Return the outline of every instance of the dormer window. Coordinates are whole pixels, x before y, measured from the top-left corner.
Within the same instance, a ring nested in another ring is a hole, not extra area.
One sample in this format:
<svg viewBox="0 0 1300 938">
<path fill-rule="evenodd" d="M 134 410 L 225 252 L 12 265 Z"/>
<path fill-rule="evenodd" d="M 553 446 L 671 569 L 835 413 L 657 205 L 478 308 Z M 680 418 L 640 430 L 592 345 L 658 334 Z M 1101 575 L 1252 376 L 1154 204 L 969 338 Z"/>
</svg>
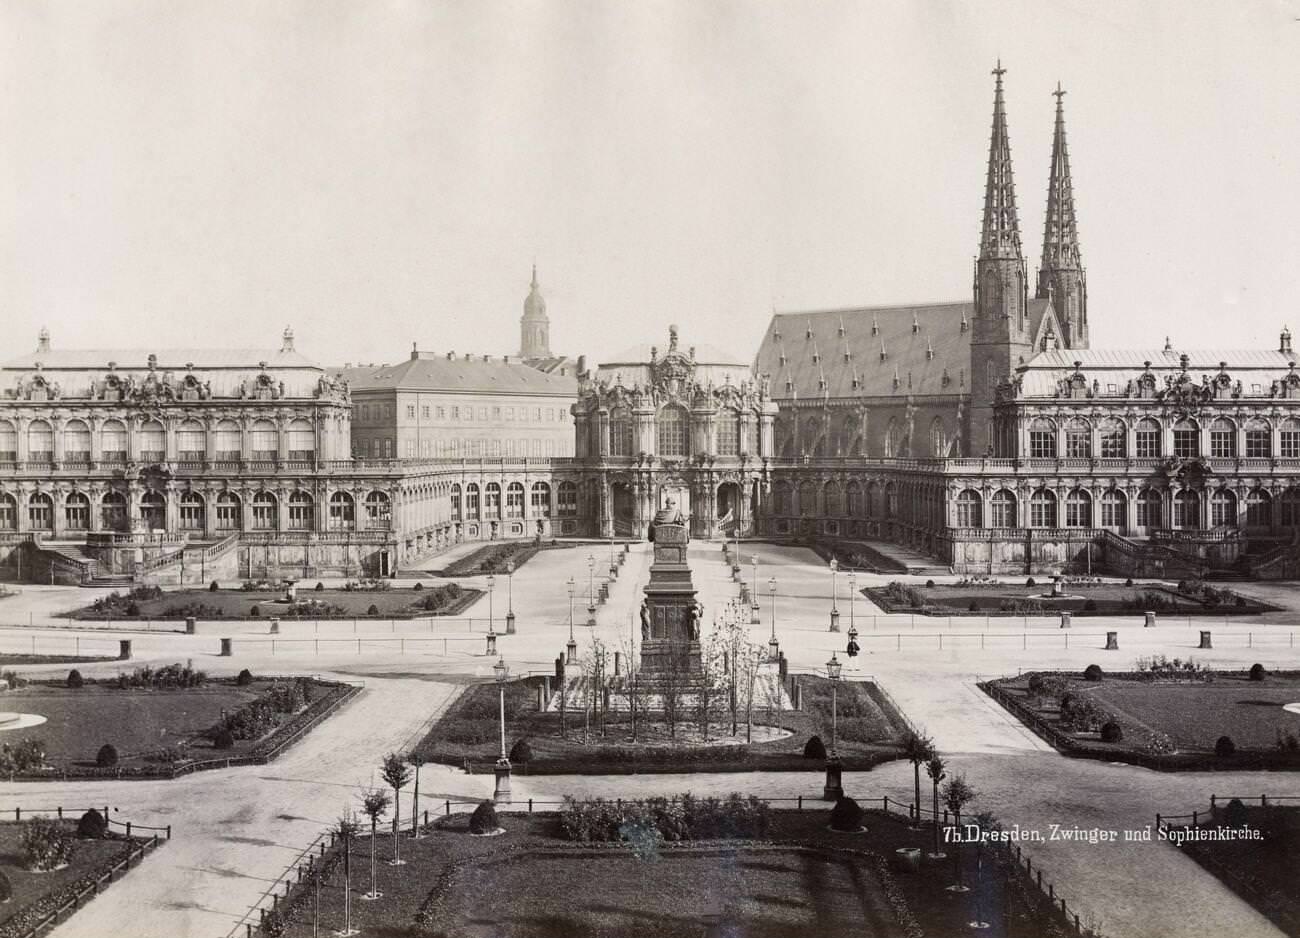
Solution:
<svg viewBox="0 0 1300 938">
<path fill-rule="evenodd" d="M 785 383 L 785 387 L 787 391 L 792 391 L 794 386 L 792 380 L 787 379 Z"/>
<path fill-rule="evenodd" d="M 781 366 L 785 366 L 787 362 L 787 357 L 784 353 L 779 356 L 779 363 Z"/>
<path fill-rule="evenodd" d="M 820 355 L 816 350 L 813 354 L 812 359 L 814 363 L 819 363 L 821 359 Z"/>
<path fill-rule="evenodd" d="M 856 376 L 852 380 L 852 389 L 856 390 L 860 389 L 861 385 L 860 381 Z"/>
<path fill-rule="evenodd" d="M 843 359 L 846 364 L 851 360 L 851 352 L 847 350 L 843 353 Z"/>
<path fill-rule="evenodd" d="M 818 384 L 819 390 L 825 390 L 827 386 L 827 382 L 824 378 L 820 378 Z"/>
<path fill-rule="evenodd" d="M 806 339 L 811 340 L 813 337 L 813 331 L 810 326 L 806 330 Z"/>
</svg>

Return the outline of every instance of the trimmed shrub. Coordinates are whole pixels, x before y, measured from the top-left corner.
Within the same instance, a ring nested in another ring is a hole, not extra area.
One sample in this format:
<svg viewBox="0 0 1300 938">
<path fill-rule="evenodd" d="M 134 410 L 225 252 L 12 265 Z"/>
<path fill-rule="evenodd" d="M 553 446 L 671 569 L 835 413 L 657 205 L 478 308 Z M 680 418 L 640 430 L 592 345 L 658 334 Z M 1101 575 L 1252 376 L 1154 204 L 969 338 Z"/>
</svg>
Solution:
<svg viewBox="0 0 1300 938">
<path fill-rule="evenodd" d="M 1164 733 L 1157 731 L 1147 738 L 1143 748 L 1147 753 L 1155 755 L 1163 755 L 1173 753 L 1176 749 L 1176 745 L 1171 737 Z"/>
<path fill-rule="evenodd" d="M 69 671 L 66 680 L 66 686 L 69 688 L 78 689 L 84 687 L 84 680 L 78 669 L 73 669 Z"/>
<path fill-rule="evenodd" d="M 1230 758 L 1235 754 L 1236 750 L 1235 744 L 1231 738 L 1225 735 L 1218 738 L 1215 745 L 1215 755 L 1221 758 Z"/>
<path fill-rule="evenodd" d="M 322 582 L 318 581 L 314 587 L 314 591 L 319 592 L 324 592 L 324 587 Z"/>
<path fill-rule="evenodd" d="M 250 611 L 250 615 L 253 617 L 260 617 L 261 613 L 260 606 L 254 603 Z"/>
<path fill-rule="evenodd" d="M 509 759 L 512 763 L 525 764 L 532 760 L 533 755 L 529 744 L 527 738 L 519 738 L 513 745 L 509 752 Z"/>
<path fill-rule="evenodd" d="M 414 591 L 422 591 L 423 587 L 422 582 L 417 581 L 414 585 L 413 588 Z"/>
<path fill-rule="evenodd" d="M 1224 811 L 1224 821 L 1226 826 L 1238 828 L 1245 826 L 1248 820 L 1248 810 L 1239 798 L 1234 798 L 1229 801 Z"/>
<path fill-rule="evenodd" d="M 1135 584 L 1133 580 L 1130 576 L 1130 578 L 1126 578 L 1124 585 L 1127 587 L 1131 587 Z"/>
<path fill-rule="evenodd" d="M 854 832 L 859 831 L 862 827 L 864 812 L 854 799 L 847 797 L 840 797 L 831 811 L 830 820 L 830 827 L 837 831 Z"/>
<path fill-rule="evenodd" d="M 1113 720 L 1110 720 L 1102 725 L 1100 732 L 1101 741 L 1108 743 L 1120 743 L 1123 739 L 1123 730 L 1119 723 Z"/>
<path fill-rule="evenodd" d="M 1094 612 L 1098 609 L 1096 601 L 1092 599 L 1087 599 L 1083 606 L 1083 610 L 1089 612 Z"/>
<path fill-rule="evenodd" d="M 217 580 L 212 580 L 208 588 L 210 592 L 217 592 L 220 588 Z"/>
<path fill-rule="evenodd" d="M 968 606 L 968 612 L 978 612 L 979 607 L 976 601 L 972 600 Z"/>
<path fill-rule="evenodd" d="M 1094 663 L 1086 667 L 1083 673 L 1084 680 L 1090 682 L 1100 682 L 1103 678 L 1103 671 L 1100 666 Z"/>
<path fill-rule="evenodd" d="M 237 677 L 236 682 L 237 686 L 250 686 L 253 680 L 253 677 L 249 669 L 245 668 L 240 671 Z"/>
<path fill-rule="evenodd" d="M 1043 693 L 1046 687 L 1047 682 L 1044 676 L 1040 673 L 1034 672 L 1028 676 L 1027 688 L 1030 693 L 1035 695 L 1039 695 Z"/>
<path fill-rule="evenodd" d="M 235 739 L 230 729 L 222 727 L 215 732 L 213 739 L 213 748 L 219 750 L 229 750 L 234 747 Z"/>
<path fill-rule="evenodd" d="M 84 813 L 78 821 L 77 830 L 77 837 L 87 839 L 100 839 L 106 836 L 108 829 L 108 823 L 105 817 L 97 810 L 92 808 Z"/>
<path fill-rule="evenodd" d="M 379 612 L 378 608 L 376 604 L 370 604 L 367 610 L 367 616 L 378 616 Z"/>
<path fill-rule="evenodd" d="M 1037 586 L 1036 580 L 1032 577 L 1028 577 L 1025 584 L 1028 587 L 1033 587 Z"/>
<path fill-rule="evenodd" d="M 1249 670 L 1249 680 L 1256 682 L 1263 681 L 1267 673 L 1265 668 L 1259 663 L 1254 663 Z"/>
<path fill-rule="evenodd" d="M 818 735 L 813 735 L 808 740 L 805 745 L 803 753 L 804 758 L 811 759 L 825 759 L 827 756 L 827 751 L 824 743 Z"/>
<path fill-rule="evenodd" d="M 112 767 L 117 765 L 119 757 L 116 748 L 111 744 L 104 744 L 99 750 L 96 757 L 96 765 L 100 767 Z"/>
<path fill-rule="evenodd" d="M 24 823 L 21 835 L 21 845 L 25 867 L 29 870 L 43 872 L 51 871 L 66 865 L 70 860 L 75 847 L 75 841 L 72 831 L 62 823 L 53 820 L 37 817 Z"/>
<path fill-rule="evenodd" d="M 935 588 L 935 581 L 932 579 L 927 579 L 925 584 L 926 588 L 930 588 L 931 589 Z"/>
<path fill-rule="evenodd" d="M 469 829 L 472 834 L 488 834 L 501 828 L 492 802 L 485 799 L 476 807 L 469 820 Z"/>
</svg>

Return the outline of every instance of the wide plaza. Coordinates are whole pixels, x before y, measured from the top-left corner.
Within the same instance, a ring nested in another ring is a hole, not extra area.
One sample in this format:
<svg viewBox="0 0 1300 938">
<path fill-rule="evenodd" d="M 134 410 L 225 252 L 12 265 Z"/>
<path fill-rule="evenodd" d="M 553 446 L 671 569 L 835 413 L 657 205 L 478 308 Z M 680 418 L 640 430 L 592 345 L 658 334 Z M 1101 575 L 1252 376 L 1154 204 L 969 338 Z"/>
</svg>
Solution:
<svg viewBox="0 0 1300 938">
<path fill-rule="evenodd" d="M 133 661 L 90 661 L 79 669 L 88 677 L 114 675 L 125 667 L 190 660 L 216 677 L 248 668 L 255 674 L 312 675 L 364 683 L 363 692 L 270 765 L 210 771 L 166 781 L 48 781 L 7 784 L 0 808 L 101 805 L 139 822 L 174 827 L 167 849 L 53 932 L 57 936 L 121 934 L 169 936 L 241 934 L 296 860 L 375 779 L 383 754 L 410 750 L 469 682 L 490 681 L 497 657 L 485 654 L 489 608 L 499 634 L 508 608 L 517 616 L 517 632 L 497 635 L 497 650 L 513 674 L 550 673 L 570 634 L 567 580 L 575 580 L 574 631 L 580 650 L 597 638 L 615 648 L 633 629 L 651 558 L 648 545 L 634 545 L 591 629 L 585 625 L 588 583 L 598 584 L 609 564 L 609 545 L 579 543 L 540 553 L 460 616 L 439 620 L 283 621 L 276 636 L 262 622 L 197 622 L 195 635 L 163 630 L 162 623 L 133 623 L 111 631 L 61 619 L 60 613 L 87 603 L 97 591 L 27 586 L 0 605 L 0 654 L 62 653 L 79 640 L 82 655 L 110 655 L 123 637 L 132 641 Z M 1062 630 L 1057 618 L 885 616 L 860 595 L 852 603 L 845 574 L 835 579 L 842 632 L 829 631 L 831 572 L 809 549 L 744 542 L 739 549 L 745 579 L 759 578 L 760 622 L 750 626 L 753 642 L 767 642 L 773 628 L 793 672 L 815 672 L 844 647 L 851 618 L 860 634 L 861 653 L 845 667 L 845 678 L 874 678 L 980 792 L 974 809 L 992 811 L 1004 825 L 1046 831 L 1052 826 L 1125 830 L 1148 828 L 1158 813 L 1175 814 L 1208 804 L 1210 794 L 1300 795 L 1300 778 L 1284 772 L 1160 772 L 1062 756 L 976 688 L 976 681 L 1026 670 L 1130 669 L 1136 657 L 1155 655 L 1190 657 L 1217 669 L 1282 668 L 1294 663 L 1292 610 L 1235 620 L 1167 620 L 1147 629 L 1140 616 L 1088 618 Z M 1115 938 L 1170 934 L 1280 935 L 1268 921 L 1175 848 L 1162 842 L 1083 844 L 1050 840 L 1023 848 L 1086 922 Z M 514 775 L 514 800 L 558 801 L 565 795 L 626 799 L 683 792 L 819 799 L 824 776 L 817 765 L 806 772 L 599 776 Z M 689 557 L 706 627 L 738 590 L 717 543 L 692 543 Z M 436 813 L 445 803 L 491 797 L 493 777 L 430 763 L 421 772 L 420 807 Z M 901 760 L 864 773 L 845 773 L 847 795 L 912 802 L 912 766 Z M 1285 589 L 1266 588 L 1259 597 L 1294 609 L 1298 599 Z M 63 676 L 68 664 L 18 666 L 24 675 Z M 858 574 L 857 587 L 882 584 L 893 578 Z M 1201 630 L 1212 631 L 1213 649 L 1197 650 Z M 1119 650 L 1104 650 L 1107 631 L 1116 633 Z M 232 656 L 220 657 L 221 638 L 232 638 Z M 486 589 L 485 577 L 462 581 Z M 1254 596 L 1252 584 L 1233 585 Z"/>
</svg>

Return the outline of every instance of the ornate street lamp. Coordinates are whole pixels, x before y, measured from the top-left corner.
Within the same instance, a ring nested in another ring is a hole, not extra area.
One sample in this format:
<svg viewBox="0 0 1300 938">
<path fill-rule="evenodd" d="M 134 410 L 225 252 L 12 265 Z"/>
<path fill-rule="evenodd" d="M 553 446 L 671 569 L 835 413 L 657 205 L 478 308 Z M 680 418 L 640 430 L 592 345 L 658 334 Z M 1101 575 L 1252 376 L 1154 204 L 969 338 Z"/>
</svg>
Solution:
<svg viewBox="0 0 1300 938">
<path fill-rule="evenodd" d="M 492 625 L 490 624 L 488 633 L 486 635 L 486 649 L 485 654 L 490 657 L 492 655 L 497 654 L 497 636 L 493 629 Z"/>
<path fill-rule="evenodd" d="M 848 632 L 848 643 L 846 647 L 846 653 L 849 658 L 855 658 L 860 650 L 857 640 L 859 632 L 856 630 L 855 619 L 856 575 L 851 572 L 848 577 L 850 589 L 850 628 Z"/>
<path fill-rule="evenodd" d="M 577 644 L 574 637 L 573 604 L 575 585 L 574 577 L 570 577 L 566 582 L 568 592 L 569 608 L 568 620 L 569 626 L 569 640 L 566 646 L 566 665 L 576 664 L 577 657 Z"/>
<path fill-rule="evenodd" d="M 836 601 L 836 574 L 838 567 L 838 563 L 836 559 L 832 558 L 829 564 L 831 575 L 831 589 L 830 631 L 835 632 L 840 631 L 839 622 L 839 613 Z"/>
<path fill-rule="evenodd" d="M 771 577 L 768 582 L 769 591 L 771 596 L 772 603 L 771 626 L 771 636 L 768 644 L 769 650 L 769 659 L 774 662 L 778 660 L 779 656 L 779 643 L 776 634 L 776 609 L 775 605 L 777 586 L 776 577 Z"/>
<path fill-rule="evenodd" d="M 750 624 L 760 624 L 760 604 L 758 598 L 758 559 L 756 554 L 751 554 L 751 563 L 753 574 L 753 587 L 751 601 L 750 620 Z"/>
<path fill-rule="evenodd" d="M 512 594 L 512 586 L 514 567 L 514 562 L 508 560 L 506 564 L 506 570 L 508 582 L 508 610 L 506 618 L 506 634 L 516 634 L 516 618 L 513 611 Z"/>
<path fill-rule="evenodd" d="M 501 657 L 493 667 L 499 690 L 500 722 L 500 755 L 494 767 L 495 780 L 494 803 L 504 803 L 511 801 L 511 789 L 510 785 L 511 765 L 507 756 L 505 730 L 504 687 L 510 670 Z"/>
<path fill-rule="evenodd" d="M 618 565 L 615 556 L 615 543 L 613 534 L 611 532 L 610 541 L 610 557 L 609 570 L 611 578 L 617 578 L 618 572 Z"/>
<path fill-rule="evenodd" d="M 594 555 L 590 554 L 587 559 L 587 563 L 589 570 L 589 603 L 587 608 L 588 614 L 587 627 L 595 627 L 596 623 L 595 614 L 596 609 L 594 595 L 594 572 L 595 560 Z"/>
<path fill-rule="evenodd" d="M 825 665 L 827 675 L 832 685 L 832 712 L 831 745 L 826 762 L 826 777 L 823 796 L 826 801 L 837 801 L 843 797 L 842 776 L 842 765 L 836 749 L 837 723 L 837 689 L 842 666 L 833 652 L 832 658 Z"/>
<path fill-rule="evenodd" d="M 495 575 L 490 573 L 487 575 L 487 589 L 489 600 L 489 633 L 494 633 L 494 623 L 493 600 L 495 581 Z"/>
</svg>

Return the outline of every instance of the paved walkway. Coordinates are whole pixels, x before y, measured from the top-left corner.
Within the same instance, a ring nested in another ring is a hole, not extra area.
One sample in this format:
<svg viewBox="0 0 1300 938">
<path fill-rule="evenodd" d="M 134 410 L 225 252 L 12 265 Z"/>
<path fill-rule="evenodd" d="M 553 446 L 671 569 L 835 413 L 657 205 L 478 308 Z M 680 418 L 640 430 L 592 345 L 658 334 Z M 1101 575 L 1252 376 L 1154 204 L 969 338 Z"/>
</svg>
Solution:
<svg viewBox="0 0 1300 938">
<path fill-rule="evenodd" d="M 366 681 L 366 692 L 270 767 L 201 774 L 172 782 L 7 785 L 0 806 L 111 803 L 124 818 L 175 825 L 176 840 L 54 935 L 213 936 L 226 934 L 303 848 L 367 787 L 384 752 L 407 747 L 467 680 L 488 678 L 493 660 L 482 653 L 481 634 L 443 654 L 440 645 L 397 647 L 388 623 L 361 623 L 353 638 L 318 653 L 274 647 L 266 634 L 237 637 L 235 658 L 216 658 L 216 636 L 229 626 L 202 622 L 199 636 L 151 634 L 135 639 L 142 660 L 191 658 L 211 672 L 323 672 Z M 1193 637 L 1186 628 L 1143 629 L 1135 619 L 1076 622 L 1067 648 L 1062 630 L 1040 625 L 906 623 L 897 618 L 867 618 L 879 611 L 860 598 L 851 605 L 864 648 L 858 674 L 875 676 L 980 792 L 975 808 L 994 811 L 1004 822 L 1047 831 L 1049 825 L 1141 830 L 1161 813 L 1178 813 L 1205 805 L 1211 792 L 1300 795 L 1300 777 L 1286 773 L 1163 773 L 1061 757 L 973 688 L 977 677 L 1032 667 L 1127 667 L 1139 653 L 1185 654 Z M 1111 938 L 1193 935 L 1274 936 L 1280 932 L 1174 848 L 1160 842 L 1090 846 L 1059 842 L 1029 845 L 1028 852 L 1069 903 Z M 515 673 L 549 670 L 569 635 L 566 580 L 575 579 L 574 632 L 582 648 L 596 635 L 616 649 L 630 635 L 650 559 L 647 547 L 634 548 L 592 630 L 585 627 L 589 554 L 598 572 L 609 563 L 598 547 L 542 552 L 517 572 L 509 588 L 520 634 L 500 637 L 498 646 Z M 842 655 L 845 635 L 827 632 L 830 576 L 810 551 L 761 545 L 757 549 L 763 621 L 751 629 L 753 640 L 765 643 L 772 627 L 768 578 L 776 576 L 776 632 L 794 669 L 819 668 L 834 650 Z M 517 798 L 557 799 L 565 794 L 624 797 L 684 791 L 723 793 L 738 789 L 770 797 L 818 796 L 819 772 L 595 777 L 516 776 Z M 1287 625 L 1215 625 L 1216 649 L 1195 656 L 1218 667 L 1295 662 L 1287 643 L 1265 640 L 1287 635 Z M 429 805 L 490 794 L 491 776 L 467 776 L 451 767 L 427 766 L 420 785 Z M 716 544 L 696 544 L 691 559 L 702 601 L 712 610 L 735 591 Z M 897 763 L 845 777 L 849 793 L 911 801 L 912 767 Z M 85 590 L 38 590 L 7 601 L 49 612 L 84 599 Z M 343 633 L 351 623 L 285 623 L 286 633 L 323 628 Z M 848 629 L 850 608 L 847 582 L 837 579 L 843 628 Z M 1102 652 L 1100 637 L 1105 630 L 1119 631 L 1122 652 Z M 121 666 L 110 661 L 82 669 L 111 673 Z M 433 636 L 466 627 L 433 623 Z M 493 616 L 504 616 L 499 579 Z M 486 596 L 467 615 L 486 617 Z M 753 577 L 747 544 L 742 565 L 748 581 Z"/>
</svg>

